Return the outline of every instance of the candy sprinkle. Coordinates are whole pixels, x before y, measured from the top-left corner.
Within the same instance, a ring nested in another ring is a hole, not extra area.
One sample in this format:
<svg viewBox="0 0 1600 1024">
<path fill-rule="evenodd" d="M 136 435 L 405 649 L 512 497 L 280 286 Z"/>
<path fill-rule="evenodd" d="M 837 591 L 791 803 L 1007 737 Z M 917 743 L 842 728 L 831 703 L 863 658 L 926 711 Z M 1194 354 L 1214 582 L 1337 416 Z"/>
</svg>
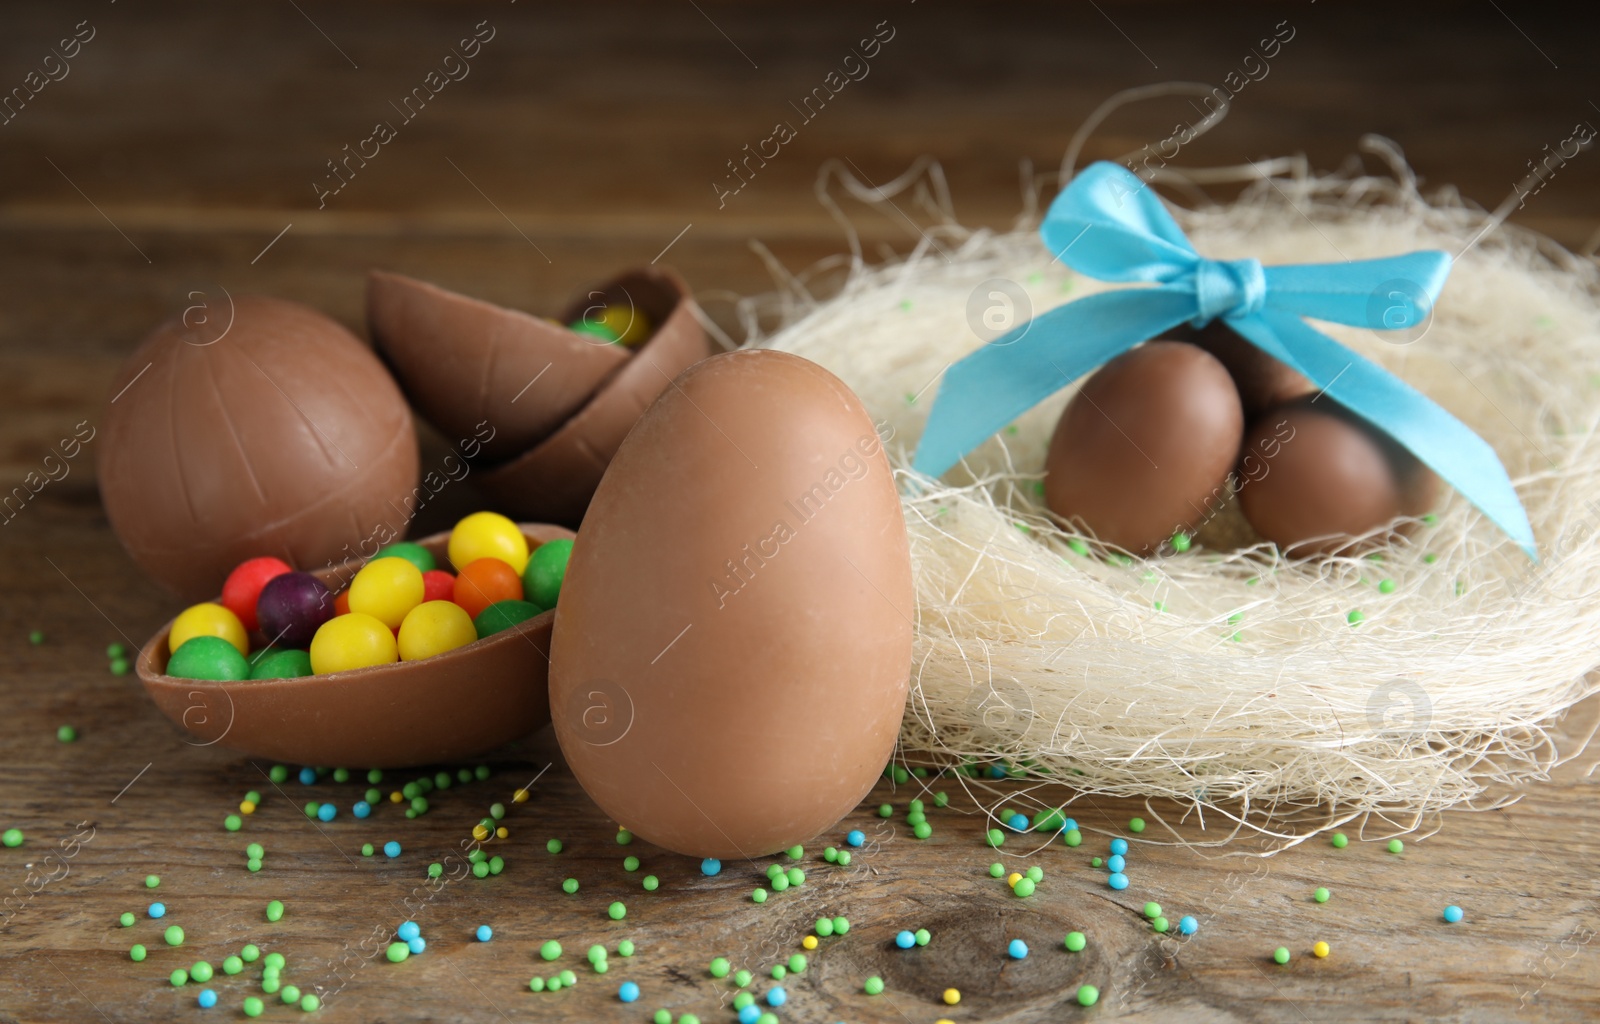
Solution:
<svg viewBox="0 0 1600 1024">
<path fill-rule="evenodd" d="M 1330 897 L 1330 891 L 1325 887 L 1319 887 L 1313 891 L 1313 899 L 1318 903 L 1327 903 Z"/>
<path fill-rule="evenodd" d="M 1118 890 L 1125 890 L 1129 884 L 1129 880 L 1125 874 L 1118 872 L 1113 872 L 1108 877 L 1107 882 L 1111 889 Z"/>
<path fill-rule="evenodd" d="M 563 848 L 563 843 L 558 839 L 550 839 L 546 845 L 547 851 L 552 854 L 559 854 Z"/>
<path fill-rule="evenodd" d="M 1464 917 L 1464 911 L 1459 906 L 1452 905 L 1445 907 L 1442 915 L 1444 920 L 1448 923 L 1459 923 Z"/>
<path fill-rule="evenodd" d="M 618 998 L 625 1003 L 633 1003 L 640 997 L 640 988 L 635 982 L 623 982 L 619 987 L 618 992 Z"/>
<path fill-rule="evenodd" d="M 265 911 L 268 922 L 276 922 L 280 920 L 284 913 L 284 905 L 281 901 L 273 900 L 268 903 Z"/>
<path fill-rule="evenodd" d="M 1141 833 L 1145 830 L 1146 824 L 1143 818 L 1135 817 L 1129 821 L 1128 826 L 1129 830 L 1135 833 Z"/>
<path fill-rule="evenodd" d="M 1404 849 L 1404 844 L 1400 839 L 1396 838 L 1389 841 L 1387 848 L 1391 854 L 1400 854 Z"/>
<path fill-rule="evenodd" d="M 1119 837 L 1110 841 L 1110 852 L 1112 855 L 1125 856 L 1129 849 L 1128 841 Z"/>
<path fill-rule="evenodd" d="M 1067 950 L 1074 952 L 1081 952 L 1086 946 L 1087 942 L 1085 934 L 1078 931 L 1068 932 L 1064 939 L 1064 945 Z"/>
<path fill-rule="evenodd" d="M 1318 941 L 1313 946 L 1312 950 L 1314 955 L 1319 958 L 1326 958 L 1329 954 L 1330 948 L 1327 942 L 1323 941 Z"/>
<path fill-rule="evenodd" d="M 1348 838 L 1342 833 L 1334 833 L 1331 838 L 1330 842 L 1333 847 L 1339 849 L 1345 848 L 1348 844 Z"/>
<path fill-rule="evenodd" d="M 1079 987 L 1076 997 L 1079 1004 L 1086 1007 L 1094 1005 L 1099 1000 L 1099 994 L 1098 990 L 1095 986 L 1086 984 Z"/>
<path fill-rule="evenodd" d="M 1143 913 L 1146 918 L 1153 919 L 1162 915 L 1162 909 L 1159 903 L 1151 902 L 1147 902 L 1143 908 Z"/>
<path fill-rule="evenodd" d="M 713 858 L 707 858 L 702 861 L 701 866 L 702 874 L 708 877 L 719 875 L 722 866 L 720 860 Z"/>
<path fill-rule="evenodd" d="M 610 904 L 608 908 L 608 916 L 613 920 L 622 920 L 626 915 L 626 907 L 621 901 L 617 901 Z"/>
<path fill-rule="evenodd" d="M 479 925 L 475 932 L 476 939 L 480 942 L 487 942 L 491 940 L 493 936 L 493 931 L 490 925 Z"/>
<path fill-rule="evenodd" d="M 383 851 L 387 857 L 394 858 L 399 857 L 402 851 L 401 844 L 396 841 L 390 840 L 384 844 Z"/>
<path fill-rule="evenodd" d="M 884 990 L 884 983 L 880 976 L 870 976 L 864 983 L 863 989 L 867 995 L 880 995 Z"/>
<path fill-rule="evenodd" d="M 802 948 L 809 950 L 815 950 L 820 943 L 816 935 L 806 935 L 801 941 Z"/>
<path fill-rule="evenodd" d="M 1272 953 L 1272 959 L 1279 965 L 1287 964 L 1291 957 L 1290 951 L 1285 947 L 1280 946 Z"/>
<path fill-rule="evenodd" d="M 155 902 L 149 905 L 147 912 L 152 919 L 158 919 L 164 916 L 166 912 L 165 904 L 160 902 Z"/>
<path fill-rule="evenodd" d="M 0 843 L 9 848 L 14 848 L 22 845 L 25 837 L 23 832 L 20 829 L 12 828 L 4 831 L 4 833 L 0 833 Z"/>
<path fill-rule="evenodd" d="M 1179 931 L 1184 935 L 1192 935 L 1198 930 L 1198 922 L 1193 916 L 1185 916 L 1179 920 Z"/>
<path fill-rule="evenodd" d="M 954 988 L 949 988 L 944 991 L 942 995 L 943 1002 L 948 1005 L 955 1005 L 959 1004 L 961 997 L 959 990 Z"/>
<path fill-rule="evenodd" d="M 1018 960 L 1026 958 L 1029 952 L 1027 945 L 1022 939 L 1013 939 L 1008 944 L 1007 951 L 1009 956 Z"/>
<path fill-rule="evenodd" d="M 66 743 L 74 742 L 78 736 L 76 729 L 70 725 L 62 725 L 57 729 L 56 736 L 59 742 Z"/>
<path fill-rule="evenodd" d="M 168 945 L 175 946 L 182 945 L 185 937 L 183 929 L 177 925 L 171 925 L 165 931 L 163 936 L 165 941 Z"/>
</svg>

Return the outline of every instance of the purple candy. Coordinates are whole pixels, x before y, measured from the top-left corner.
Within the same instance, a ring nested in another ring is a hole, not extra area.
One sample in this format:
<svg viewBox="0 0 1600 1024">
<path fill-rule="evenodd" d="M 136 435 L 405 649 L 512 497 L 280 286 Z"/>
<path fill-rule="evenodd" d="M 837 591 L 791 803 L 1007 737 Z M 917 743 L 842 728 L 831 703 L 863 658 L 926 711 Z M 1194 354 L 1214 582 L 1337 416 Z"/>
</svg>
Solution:
<svg viewBox="0 0 1600 1024">
<path fill-rule="evenodd" d="M 257 606 L 257 616 L 260 629 L 270 643 L 276 647 L 308 648 L 318 628 L 335 615 L 334 595 L 315 577 L 305 572 L 290 572 L 274 577 L 261 591 Z"/>
</svg>

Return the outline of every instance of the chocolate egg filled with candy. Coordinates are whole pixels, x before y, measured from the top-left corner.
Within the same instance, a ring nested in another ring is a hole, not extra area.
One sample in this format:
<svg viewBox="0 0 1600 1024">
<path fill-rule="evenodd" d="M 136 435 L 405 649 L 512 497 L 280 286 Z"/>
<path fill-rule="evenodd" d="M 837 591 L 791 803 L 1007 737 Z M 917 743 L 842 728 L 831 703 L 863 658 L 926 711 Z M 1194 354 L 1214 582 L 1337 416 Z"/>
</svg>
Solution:
<svg viewBox="0 0 1600 1024">
<path fill-rule="evenodd" d="M 1238 455 L 1244 420 L 1239 395 L 1226 369 L 1218 360 L 1196 346 L 1178 341 L 1150 341 L 1109 361 L 1086 380 L 1068 404 L 1054 432 L 1046 458 L 1045 501 L 1050 510 L 1069 521 L 1079 521 L 1101 540 L 1135 553 L 1148 553 L 1181 530 L 1193 529 L 1227 497 L 1227 476 Z"/>
<path fill-rule="evenodd" d="M 1256 531 L 1292 557 L 1349 553 L 1386 539 L 1380 528 L 1398 518 L 1420 516 L 1431 509 L 1439 494 L 1439 479 L 1406 450 L 1325 396 L 1318 399 L 1303 399 L 1268 413 L 1253 424 L 1247 436 L 1239 469 L 1239 500 L 1244 515 Z"/>
<path fill-rule="evenodd" d="M 599 485 L 560 586 L 550 663 L 550 697 L 557 738 L 575 777 L 605 813 L 645 840 L 692 857 L 754 857 L 802 843 L 835 824 L 870 790 L 893 751 L 906 699 L 915 613 L 907 536 L 895 483 L 872 421 L 853 392 L 819 365 L 771 350 L 741 350 L 703 360 L 668 387 L 628 434 Z"/>
<path fill-rule="evenodd" d="M 101 495 L 112 528 L 134 561 L 151 576 L 191 601 L 216 596 L 228 574 L 246 558 L 269 555 L 304 569 L 329 564 L 397 521 L 418 480 L 418 449 L 411 415 L 397 387 L 374 355 L 340 324 L 303 305 L 266 297 L 238 296 L 226 307 L 174 318 L 158 327 L 125 363 L 111 389 L 97 465 Z"/>
</svg>

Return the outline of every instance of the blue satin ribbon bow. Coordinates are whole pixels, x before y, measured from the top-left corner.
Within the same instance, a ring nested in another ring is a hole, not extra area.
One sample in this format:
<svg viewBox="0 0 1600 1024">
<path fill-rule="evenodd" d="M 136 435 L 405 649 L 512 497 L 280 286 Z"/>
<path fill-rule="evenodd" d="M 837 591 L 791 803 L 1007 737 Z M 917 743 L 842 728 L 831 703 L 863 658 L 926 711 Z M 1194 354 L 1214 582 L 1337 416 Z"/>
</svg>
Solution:
<svg viewBox="0 0 1600 1024">
<path fill-rule="evenodd" d="M 1481 511 L 1533 558 L 1537 558 L 1531 525 L 1503 466 L 1488 443 L 1413 387 L 1304 322 L 1303 317 L 1362 327 L 1400 330 L 1424 323 L 1450 271 L 1450 256 L 1437 250 L 1341 263 L 1264 266 L 1254 258 L 1218 262 L 1199 255 L 1151 188 L 1122 167 L 1101 161 L 1086 168 L 1054 201 L 1040 229 L 1045 246 L 1069 268 L 1096 279 L 1154 285 L 1094 294 L 1050 310 L 1017 327 L 951 366 L 943 379 L 912 465 L 921 473 L 937 477 L 1019 415 L 1084 374 L 1143 341 L 1187 321 L 1201 327 L 1218 317 L 1252 344 L 1307 377 L 1321 391 L 1405 447 Z"/>
</svg>

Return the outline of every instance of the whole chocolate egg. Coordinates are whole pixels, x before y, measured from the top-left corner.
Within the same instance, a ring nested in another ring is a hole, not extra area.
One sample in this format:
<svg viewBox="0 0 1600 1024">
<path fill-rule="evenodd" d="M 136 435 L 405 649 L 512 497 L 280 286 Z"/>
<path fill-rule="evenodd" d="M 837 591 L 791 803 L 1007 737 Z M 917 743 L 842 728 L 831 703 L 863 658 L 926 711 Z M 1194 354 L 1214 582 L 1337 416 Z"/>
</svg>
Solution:
<svg viewBox="0 0 1600 1024">
<path fill-rule="evenodd" d="M 1360 548 L 1351 541 L 1368 534 L 1373 544 L 1385 538 L 1373 532 L 1399 517 L 1416 517 L 1430 510 L 1438 496 L 1439 479 L 1406 450 L 1325 396 L 1318 399 L 1302 399 L 1266 414 L 1253 424 L 1246 437 L 1238 468 L 1239 500 L 1244 515 L 1257 532 L 1287 553 L 1298 556 L 1326 555 Z"/>
<path fill-rule="evenodd" d="M 418 447 L 410 412 L 396 385 L 371 351 L 337 322 L 301 304 L 264 297 L 239 296 L 223 309 L 176 317 L 158 327 L 129 358 L 113 384 L 97 465 L 101 495 L 113 530 L 138 566 L 186 599 L 201 600 L 215 596 L 229 571 L 248 558 L 270 555 L 311 571 L 399 538 L 404 532 L 418 479 Z"/>
<path fill-rule="evenodd" d="M 1309 379 L 1248 341 L 1231 329 L 1224 321 L 1219 319 L 1194 332 L 1189 340 L 1217 358 L 1229 372 L 1238 391 L 1246 421 L 1252 423 L 1264 412 L 1317 391 Z"/>
<path fill-rule="evenodd" d="M 1238 456 L 1244 421 L 1237 392 L 1223 364 L 1196 346 L 1178 341 L 1150 341 L 1113 359 L 1089 377 L 1068 404 L 1053 434 L 1046 459 L 1045 498 L 1047 506 L 1062 518 L 1079 521 L 1103 541 L 1136 553 L 1148 553 L 1179 530 L 1192 530 L 1224 503 L 1228 493 L 1227 476 Z"/>
<path fill-rule="evenodd" d="M 906 700 L 915 614 L 907 535 L 892 474 L 874 425 L 855 395 L 831 373 L 801 357 L 770 350 L 742 350 L 707 358 L 680 375 L 632 428 L 599 484 L 571 554 L 557 609 L 550 658 L 550 699 L 557 739 L 577 780 L 608 816 L 652 843 L 695 857 L 755 857 L 805 842 L 837 823 L 869 791 L 892 754 Z"/>
</svg>

